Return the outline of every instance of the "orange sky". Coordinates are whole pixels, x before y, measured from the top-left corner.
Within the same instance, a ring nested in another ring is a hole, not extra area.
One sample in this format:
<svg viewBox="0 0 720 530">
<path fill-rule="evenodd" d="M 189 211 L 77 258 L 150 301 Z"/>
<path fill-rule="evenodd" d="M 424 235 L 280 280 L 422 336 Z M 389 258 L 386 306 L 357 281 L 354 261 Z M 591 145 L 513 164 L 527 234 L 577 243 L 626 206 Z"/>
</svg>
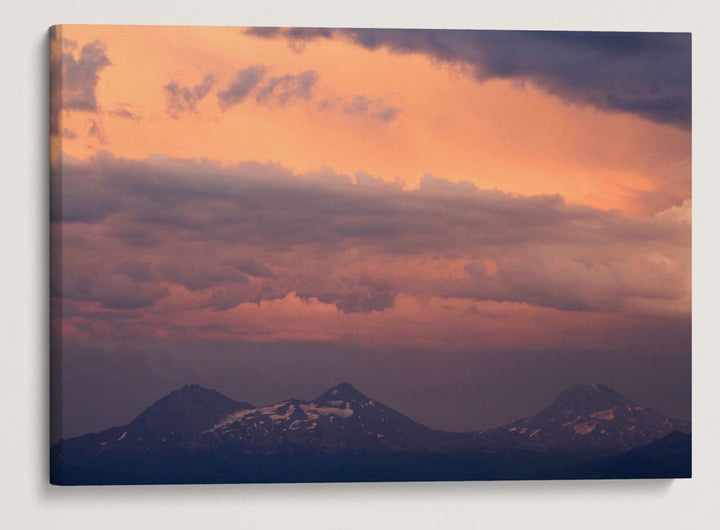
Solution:
<svg viewBox="0 0 720 530">
<path fill-rule="evenodd" d="M 562 100 L 530 85 L 495 78 L 481 83 L 459 64 L 442 64 L 420 54 L 397 55 L 383 49 L 371 51 L 339 38 L 309 42 L 300 50 L 281 39 L 260 39 L 235 28 L 62 26 L 65 51 L 79 61 L 81 48 L 98 40 L 111 64 L 97 70 L 96 111 L 66 110 L 61 111 L 62 150 L 68 162 L 93 168 L 161 155 L 181 159 L 206 159 L 229 169 L 242 161 L 271 162 L 310 182 L 363 172 L 387 182 L 400 182 L 406 191 L 417 189 L 426 174 L 452 182 L 470 181 L 480 190 L 493 189 L 516 196 L 559 195 L 565 204 L 548 203 L 550 210 L 569 216 L 581 215 L 567 204 L 591 207 L 595 221 L 581 219 L 555 229 L 558 235 L 589 229 L 596 240 L 559 242 L 555 236 L 506 249 L 491 245 L 465 252 L 461 245 L 448 257 L 431 248 L 424 254 L 396 255 L 376 246 L 337 249 L 326 246 L 296 245 L 288 253 L 241 241 L 225 247 L 214 241 L 192 241 L 166 233 L 147 246 L 120 243 L 117 234 L 129 228 L 152 235 L 152 226 L 132 225 L 121 212 L 100 221 L 71 224 L 63 229 L 65 273 L 76 286 L 77 315 L 64 320 L 66 338 L 120 337 L 128 331 L 157 339 L 228 339 L 239 333 L 253 340 L 308 340 L 390 342 L 449 348 L 470 346 L 481 338 L 485 347 L 580 347 L 594 334 L 600 342 L 639 318 L 688 316 L 690 307 L 689 238 L 691 134 L 681 128 L 654 123 L 634 114 L 602 111 Z M 252 94 L 233 107 L 222 109 L 217 94 L 229 86 L 239 70 L 263 64 L 267 79 L 314 70 L 318 77 L 310 96 L 260 101 Z M 110 319 L 85 320 L 88 314 L 122 313 L 123 309 L 100 304 L 101 292 L 115 297 L 131 291 L 158 299 L 135 309 L 135 318 L 124 329 Z M 195 289 L 182 279 L 203 268 L 221 277 L 234 274 L 233 260 L 245 263 L 251 254 L 275 275 L 220 281 Z M 171 111 L 166 87 L 170 82 L 193 89 L 211 74 L 216 82 L 192 109 Z M 381 295 L 374 288 L 392 295 L 392 304 L 381 310 L 344 312 L 341 304 Z M 152 271 L 153 279 L 129 280 L 111 267 L 126 260 Z M 367 112 L 343 111 L 358 95 L 370 103 Z M 622 227 L 647 235 L 666 228 L 675 237 L 625 236 Z M 371 113 L 390 108 L 398 109 L 394 120 L 377 120 Z M 211 305 L 224 298 L 238 300 L 221 309 Z M 532 275 L 539 288 L 529 290 L 523 275 Z M 482 285 L 478 300 L 470 296 L 475 281 Z M 554 301 L 553 285 L 570 300 Z M 273 293 L 255 304 L 253 293 Z M 190 175 L 196 163 L 186 162 Z M 297 294 L 302 287 L 315 294 Z"/>
<path fill-rule="evenodd" d="M 157 152 L 183 158 L 209 158 L 229 165 L 243 160 L 272 161 L 302 173 L 327 167 L 352 176 L 359 170 L 389 181 L 399 180 L 408 188 L 416 187 L 426 173 L 452 181 L 470 180 L 480 188 L 496 188 L 511 193 L 527 195 L 560 193 L 567 201 L 637 215 L 647 215 L 681 203 L 690 193 L 690 133 L 668 125 L 659 125 L 630 114 L 604 112 L 569 103 L 531 87 L 496 79 L 480 83 L 457 66 L 442 65 L 418 54 L 397 55 L 384 50 L 369 51 L 340 39 L 310 42 L 298 53 L 282 39 L 270 40 L 244 35 L 240 28 L 63 26 L 63 38 L 77 43 L 79 49 L 90 41 L 101 40 L 112 64 L 100 71 L 96 94 L 100 113 L 64 112 L 62 125 L 78 136 L 63 141 L 63 152 L 83 160 L 104 149 L 120 157 L 141 159 Z M 267 65 L 268 75 L 279 76 L 315 69 L 319 77 L 310 100 L 295 98 L 284 104 L 259 105 L 252 97 L 223 112 L 214 93 L 230 83 L 236 71 L 255 64 Z M 216 88 L 197 104 L 196 112 L 183 112 L 171 118 L 163 88 L 170 81 L 193 87 L 209 74 L 216 76 Z M 400 109 L 396 119 L 388 122 L 342 112 L 342 106 L 358 94 Z M 112 113 L 119 110 L 130 111 L 141 119 L 127 119 Z M 335 103 L 332 109 L 319 111 L 317 106 L 325 99 Z M 102 136 L 87 137 L 94 119 Z M 647 199 L 655 192 L 664 198 Z"/>
</svg>

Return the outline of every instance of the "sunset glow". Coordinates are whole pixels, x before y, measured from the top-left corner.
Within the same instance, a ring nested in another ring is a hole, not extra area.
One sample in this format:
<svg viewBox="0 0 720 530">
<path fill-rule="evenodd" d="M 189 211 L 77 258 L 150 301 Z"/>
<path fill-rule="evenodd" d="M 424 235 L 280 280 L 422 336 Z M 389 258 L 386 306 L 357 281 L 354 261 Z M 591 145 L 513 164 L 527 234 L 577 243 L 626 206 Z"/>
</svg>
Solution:
<svg viewBox="0 0 720 530">
<path fill-rule="evenodd" d="M 217 344 L 291 345 L 297 343 L 384 350 L 387 363 L 413 362 L 407 351 L 417 347 L 441 357 L 471 351 L 479 360 L 488 352 L 608 352 L 622 357 L 690 354 L 691 280 L 691 137 L 689 115 L 689 35 L 672 34 L 579 34 L 529 33 L 517 36 L 517 48 L 503 48 L 505 33 L 472 36 L 472 32 L 425 33 L 177 27 L 65 26 L 53 32 L 54 68 L 62 87 L 52 158 L 55 179 L 61 179 L 53 200 L 53 325 L 72 362 L 111 371 L 108 350 L 195 344 L 198 366 Z M 165 355 L 149 361 L 167 377 L 196 365 Z M 81 389 L 87 373 L 73 380 Z"/>
</svg>

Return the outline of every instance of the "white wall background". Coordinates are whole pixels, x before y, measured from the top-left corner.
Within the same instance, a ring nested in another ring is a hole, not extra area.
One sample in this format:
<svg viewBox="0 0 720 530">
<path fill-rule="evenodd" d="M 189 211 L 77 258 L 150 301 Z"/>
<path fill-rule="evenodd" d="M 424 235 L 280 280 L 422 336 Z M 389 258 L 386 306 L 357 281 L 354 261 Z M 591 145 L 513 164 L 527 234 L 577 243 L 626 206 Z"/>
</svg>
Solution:
<svg viewBox="0 0 720 530">
<path fill-rule="evenodd" d="M 355 3 L 338 0 L 266 0 L 258 3 L 212 0 L 121 0 L 113 2 L 94 0 L 16 0 L 3 4 L 0 90 L 1 202 L 0 326 L 2 370 L 0 374 L 0 518 L 5 528 L 190 528 L 205 527 L 278 528 L 288 526 L 303 528 L 469 528 L 480 527 L 503 528 L 716 528 L 720 521 L 720 420 L 717 382 L 720 378 L 716 334 L 718 315 L 718 219 L 716 201 L 719 174 L 715 161 L 718 148 L 718 23 L 720 12 L 710 1 L 606 0 L 589 3 L 568 0 L 504 1 L 494 6 L 468 0 L 363 0 Z M 492 29 L 546 29 L 692 31 L 694 52 L 694 418 L 694 479 L 673 481 L 591 481 L 585 482 L 388 484 L 59 488 L 47 485 L 47 161 L 47 27 L 57 23 L 421 27 Z"/>
</svg>

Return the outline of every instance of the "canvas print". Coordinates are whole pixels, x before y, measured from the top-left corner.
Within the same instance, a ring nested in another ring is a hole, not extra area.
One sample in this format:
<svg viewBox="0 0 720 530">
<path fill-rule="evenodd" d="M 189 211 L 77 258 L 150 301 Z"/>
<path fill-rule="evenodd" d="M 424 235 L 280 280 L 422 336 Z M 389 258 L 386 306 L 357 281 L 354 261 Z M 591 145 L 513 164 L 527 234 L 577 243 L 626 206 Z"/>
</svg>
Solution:
<svg viewBox="0 0 720 530">
<path fill-rule="evenodd" d="M 51 422 L 50 481 L 58 485 L 680 478 L 691 477 L 691 35 L 686 33 L 519 31 L 421 29 L 113 26 L 61 25 L 50 29 Z"/>
</svg>

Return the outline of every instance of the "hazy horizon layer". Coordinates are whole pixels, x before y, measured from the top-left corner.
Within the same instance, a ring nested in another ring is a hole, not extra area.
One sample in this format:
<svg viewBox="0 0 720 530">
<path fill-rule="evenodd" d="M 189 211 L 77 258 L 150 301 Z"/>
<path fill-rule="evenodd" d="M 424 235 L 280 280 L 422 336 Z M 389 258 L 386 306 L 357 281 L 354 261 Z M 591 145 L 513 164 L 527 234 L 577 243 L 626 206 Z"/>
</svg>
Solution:
<svg viewBox="0 0 720 530">
<path fill-rule="evenodd" d="M 66 351 L 67 373 L 71 373 L 63 392 L 63 433 L 53 433 L 53 441 L 126 424 L 152 403 L 186 384 L 197 384 L 216 390 L 233 399 L 262 406 L 293 398 L 311 400 L 336 384 L 347 381 L 367 395 L 434 429 L 458 432 L 487 430 L 536 413 L 551 403 L 562 390 L 579 383 L 599 383 L 607 385 L 634 402 L 676 419 L 691 421 L 691 361 L 689 353 L 630 356 L 625 352 L 539 351 L 493 352 L 458 351 L 450 358 L 425 350 L 402 353 L 413 356 L 415 361 L 411 366 L 398 359 L 388 361 L 389 352 L 312 343 L 282 344 L 224 344 L 209 346 L 205 344 L 125 346 L 113 346 L 111 354 L 97 359 L 98 351 L 92 346 L 71 345 Z M 196 361 L 198 349 L 206 351 L 203 364 Z M 685 393 L 667 389 L 688 389 Z M 651 371 L 654 378 L 642 377 Z"/>
</svg>

